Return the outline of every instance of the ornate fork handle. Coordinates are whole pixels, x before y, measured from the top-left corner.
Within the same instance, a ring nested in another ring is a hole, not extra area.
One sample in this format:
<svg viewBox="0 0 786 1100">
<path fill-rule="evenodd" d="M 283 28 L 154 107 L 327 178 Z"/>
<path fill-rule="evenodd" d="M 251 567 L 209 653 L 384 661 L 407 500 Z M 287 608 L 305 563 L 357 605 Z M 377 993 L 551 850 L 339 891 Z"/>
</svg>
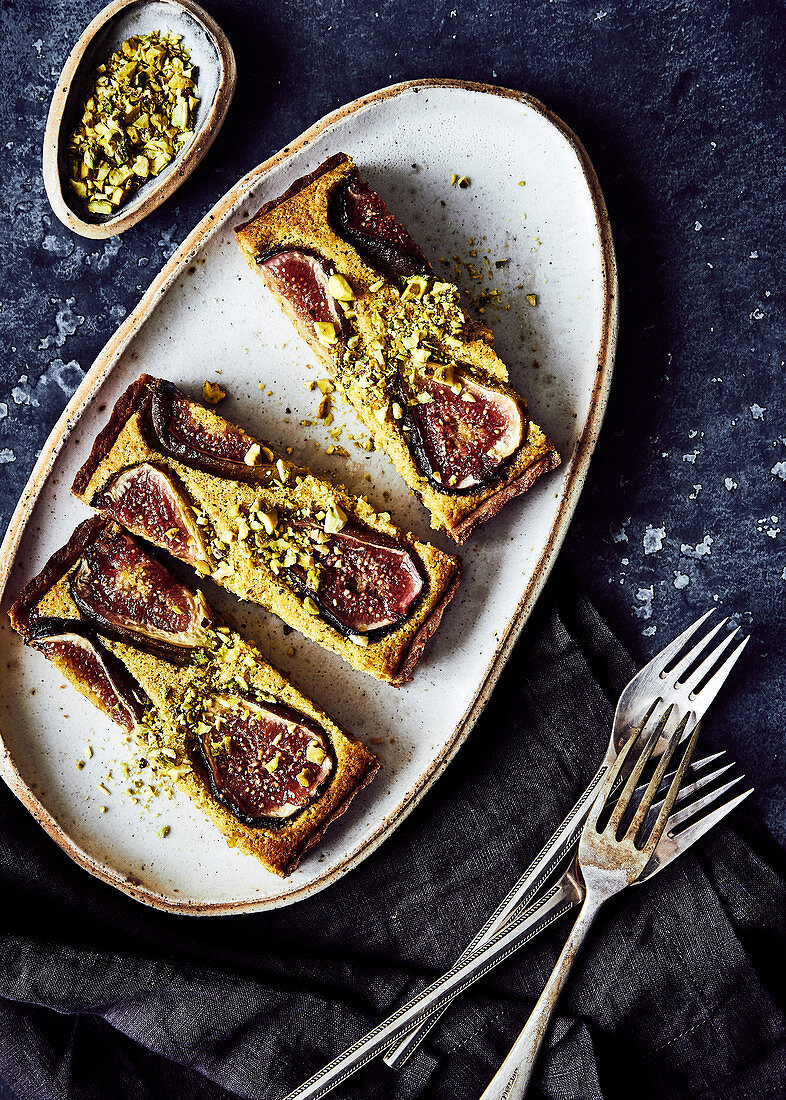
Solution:
<svg viewBox="0 0 786 1100">
<path fill-rule="evenodd" d="M 563 857 L 577 845 L 582 827 L 613 758 L 609 751 L 597 773 L 558 828 L 531 863 L 503 901 L 457 959 L 456 966 L 461 965 L 505 926 L 515 911 L 525 909 L 537 895 L 546 880 Z M 399 1068 L 414 1051 L 449 1006 L 449 1000 L 443 1007 L 431 1014 L 402 1038 L 392 1045 L 383 1060 L 393 1068 Z"/>
<path fill-rule="evenodd" d="M 606 896 L 588 892 L 579 914 L 554 968 L 525 1026 L 492 1080 L 479 1100 L 523 1100 L 530 1082 L 539 1049 L 544 1039 L 559 996 L 565 984 L 579 950 Z"/>
<path fill-rule="evenodd" d="M 318 1100 L 382 1051 L 424 1017 L 440 1009 L 453 998 L 578 903 L 581 898 L 575 879 L 567 872 L 560 881 L 538 902 L 464 962 L 455 964 L 451 970 L 365 1035 L 341 1055 L 289 1094 L 284 1100 Z"/>
</svg>

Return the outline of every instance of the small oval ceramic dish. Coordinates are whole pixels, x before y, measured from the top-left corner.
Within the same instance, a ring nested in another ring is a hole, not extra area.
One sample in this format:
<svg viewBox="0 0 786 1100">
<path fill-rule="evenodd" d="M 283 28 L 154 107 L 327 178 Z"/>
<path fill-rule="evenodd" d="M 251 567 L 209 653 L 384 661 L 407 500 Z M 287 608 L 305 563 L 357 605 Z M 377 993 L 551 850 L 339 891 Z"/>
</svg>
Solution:
<svg viewBox="0 0 786 1100">
<path fill-rule="evenodd" d="M 43 173 L 47 196 L 58 219 L 73 231 L 88 238 L 108 238 L 129 229 L 163 203 L 191 173 L 209 149 L 223 124 L 236 85 L 236 63 L 229 40 L 211 16 L 191 0 L 114 0 L 97 15 L 77 41 L 61 73 L 50 105 L 43 147 Z M 179 33 L 197 71 L 197 88 L 200 101 L 196 109 L 194 130 L 170 163 L 156 176 L 148 178 L 112 215 L 91 214 L 70 187 L 66 143 L 76 127 L 85 100 L 90 93 L 98 67 L 132 35 L 147 35 L 154 31 Z"/>
</svg>

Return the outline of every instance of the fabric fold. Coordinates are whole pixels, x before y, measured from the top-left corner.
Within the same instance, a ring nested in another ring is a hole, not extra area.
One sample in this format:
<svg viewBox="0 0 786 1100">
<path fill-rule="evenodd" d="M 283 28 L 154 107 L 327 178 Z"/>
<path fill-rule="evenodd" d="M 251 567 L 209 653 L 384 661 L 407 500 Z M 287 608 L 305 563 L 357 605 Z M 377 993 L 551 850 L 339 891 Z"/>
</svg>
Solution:
<svg viewBox="0 0 786 1100">
<path fill-rule="evenodd" d="M 546 588 L 477 727 L 437 785 L 383 847 L 335 886 L 288 909 L 243 917 L 185 918 L 148 910 L 81 871 L 47 838 L 5 787 L 0 792 L 0 880 L 7 902 L 0 914 L 0 1072 L 21 1100 L 76 1100 L 108 1096 L 279 1099 L 393 1010 L 411 991 L 449 967 L 566 813 L 593 774 L 607 744 L 614 703 L 634 664 L 593 607 L 564 572 L 557 571 Z M 553 1100 L 610 1100 L 629 1096 L 632 1080 L 639 1098 L 760 1097 L 786 1093 L 786 992 L 774 977 L 786 963 L 784 860 L 782 854 L 742 811 L 647 885 L 617 897 L 600 917 L 570 980 L 531 1094 Z M 480 1095 L 526 1019 L 568 931 L 565 917 L 457 1001 L 434 1029 L 419 1055 L 397 1076 L 378 1060 L 336 1090 L 343 1100 L 471 1100 Z"/>
</svg>

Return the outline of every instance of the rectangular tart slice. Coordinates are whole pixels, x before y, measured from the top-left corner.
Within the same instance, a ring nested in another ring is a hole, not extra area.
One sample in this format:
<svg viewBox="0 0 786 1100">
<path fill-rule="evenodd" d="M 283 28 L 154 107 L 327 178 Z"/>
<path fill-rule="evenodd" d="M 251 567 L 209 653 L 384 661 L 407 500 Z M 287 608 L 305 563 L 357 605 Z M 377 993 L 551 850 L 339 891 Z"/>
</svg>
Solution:
<svg viewBox="0 0 786 1100">
<path fill-rule="evenodd" d="M 282 197 L 267 203 L 256 216 L 236 229 L 237 240 L 249 265 L 258 273 L 320 362 L 324 365 L 375 440 L 431 513 L 432 523 L 462 543 L 476 525 L 494 516 L 508 500 L 526 491 L 538 476 L 559 466 L 560 457 L 541 429 L 528 418 L 525 400 L 509 386 L 507 368 L 492 349 L 490 332 L 463 314 L 456 286 L 435 277 L 421 249 L 359 174 L 349 156 L 339 153 L 326 160 L 315 172 L 295 182 Z"/>
<path fill-rule="evenodd" d="M 259 859 L 271 872 L 286 876 L 379 769 L 379 762 L 363 745 L 348 736 L 265 661 L 255 646 L 217 620 L 201 593 L 186 586 L 118 525 L 96 516 L 82 523 L 64 548 L 54 554 L 40 574 L 28 584 L 10 610 L 11 623 L 29 645 L 41 651 L 81 693 L 136 739 L 159 776 L 166 776 L 205 812 L 231 845 Z"/>
<path fill-rule="evenodd" d="M 122 395 L 73 485 L 73 492 L 92 507 L 185 562 L 240 597 L 262 605 L 297 630 L 345 658 L 355 668 L 397 685 L 410 679 L 427 641 L 436 630 L 461 578 L 461 561 L 396 529 L 387 513 L 376 514 L 367 501 L 312 475 L 163 380 L 144 375 Z"/>
</svg>

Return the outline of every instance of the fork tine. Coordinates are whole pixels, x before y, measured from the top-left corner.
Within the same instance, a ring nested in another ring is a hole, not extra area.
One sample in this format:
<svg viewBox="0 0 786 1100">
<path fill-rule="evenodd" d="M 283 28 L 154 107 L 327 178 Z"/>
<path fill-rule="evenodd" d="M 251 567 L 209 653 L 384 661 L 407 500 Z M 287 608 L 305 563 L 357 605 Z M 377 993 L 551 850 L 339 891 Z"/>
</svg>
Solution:
<svg viewBox="0 0 786 1100">
<path fill-rule="evenodd" d="M 606 826 L 605 831 L 615 834 L 628 807 L 642 773 L 656 746 L 660 741 L 669 719 L 674 709 L 674 705 L 670 704 L 661 716 L 653 730 L 649 735 L 628 777 L 624 787 L 619 796 L 613 812 Z M 646 798 L 648 807 L 657 787 L 657 784 L 650 795 L 650 783 L 643 796 L 642 803 Z M 646 719 L 640 727 L 636 737 L 637 741 L 646 726 Z M 659 784 L 666 764 L 657 779 Z"/>
<path fill-rule="evenodd" d="M 670 661 L 677 656 L 688 641 L 711 615 L 715 613 L 715 608 L 711 608 L 671 642 L 644 666 L 639 676 L 649 672 L 661 674 Z"/>
<path fill-rule="evenodd" d="M 743 780 L 744 775 L 738 775 L 719 788 L 711 791 L 702 798 L 682 807 L 678 810 L 672 812 L 668 821 L 668 830 L 670 834 L 680 825 L 720 798 L 734 786 Z"/>
<path fill-rule="evenodd" d="M 728 677 L 730 673 L 752 636 L 748 635 L 738 645 L 708 682 L 693 697 L 694 708 L 701 715 L 705 712 Z"/>
<path fill-rule="evenodd" d="M 658 815 L 641 850 L 651 855 L 663 832 L 668 818 L 671 813 L 700 731 L 700 723 L 695 721 L 692 731 L 683 752 L 681 760 Z M 663 756 L 671 756 L 682 735 L 688 715 L 674 732 Z M 628 831 L 631 836 L 635 836 L 634 829 L 637 823 L 636 819 L 640 817 L 639 825 L 646 814 L 646 808 L 642 814 L 640 806 Z M 666 769 L 662 759 L 650 784 L 653 791 L 657 790 L 656 779 L 659 784 L 658 772 Z M 647 799 L 649 789 L 642 802 L 642 806 L 652 801 L 652 795 Z"/>
<path fill-rule="evenodd" d="M 685 715 L 670 734 L 647 788 L 624 835 L 635 841 L 643 832 L 642 825 L 658 792 L 667 767 L 679 743 L 682 739 L 691 715 Z M 682 779 L 689 762 L 689 758 L 682 769 L 679 765 L 673 774 L 661 806 L 652 828 L 656 827 L 663 807 L 669 799 L 672 789 L 675 793 L 672 802 L 676 799 Z M 683 757 L 681 763 L 685 762 Z"/>
<path fill-rule="evenodd" d="M 753 787 L 737 796 L 727 803 L 719 807 L 673 837 L 673 843 L 677 845 L 679 852 L 683 852 L 733 810 L 753 792 Z"/>
<path fill-rule="evenodd" d="M 691 695 L 701 682 L 709 676 L 715 666 L 719 663 L 721 658 L 731 646 L 740 629 L 739 625 L 722 640 L 682 682 L 679 686 Z"/>
<path fill-rule="evenodd" d="M 696 780 L 680 788 L 670 820 L 674 818 L 675 813 L 677 809 L 682 807 L 683 804 L 693 798 L 695 794 L 719 778 L 735 766 L 732 762 L 712 772 L 702 776 Z M 661 803 L 656 804 L 659 811 Z M 669 783 L 673 776 L 669 776 Z"/>
<path fill-rule="evenodd" d="M 669 680 L 673 683 L 679 682 L 681 678 L 702 654 L 711 642 L 729 621 L 728 615 L 720 621 L 691 648 L 667 674 Z"/>
<path fill-rule="evenodd" d="M 622 746 L 602 783 L 587 819 L 584 829 L 592 829 L 597 828 L 598 820 L 630 754 L 634 745 L 638 743 L 642 732 L 657 705 L 656 700 L 640 724 L 634 728 Z"/>
</svg>

